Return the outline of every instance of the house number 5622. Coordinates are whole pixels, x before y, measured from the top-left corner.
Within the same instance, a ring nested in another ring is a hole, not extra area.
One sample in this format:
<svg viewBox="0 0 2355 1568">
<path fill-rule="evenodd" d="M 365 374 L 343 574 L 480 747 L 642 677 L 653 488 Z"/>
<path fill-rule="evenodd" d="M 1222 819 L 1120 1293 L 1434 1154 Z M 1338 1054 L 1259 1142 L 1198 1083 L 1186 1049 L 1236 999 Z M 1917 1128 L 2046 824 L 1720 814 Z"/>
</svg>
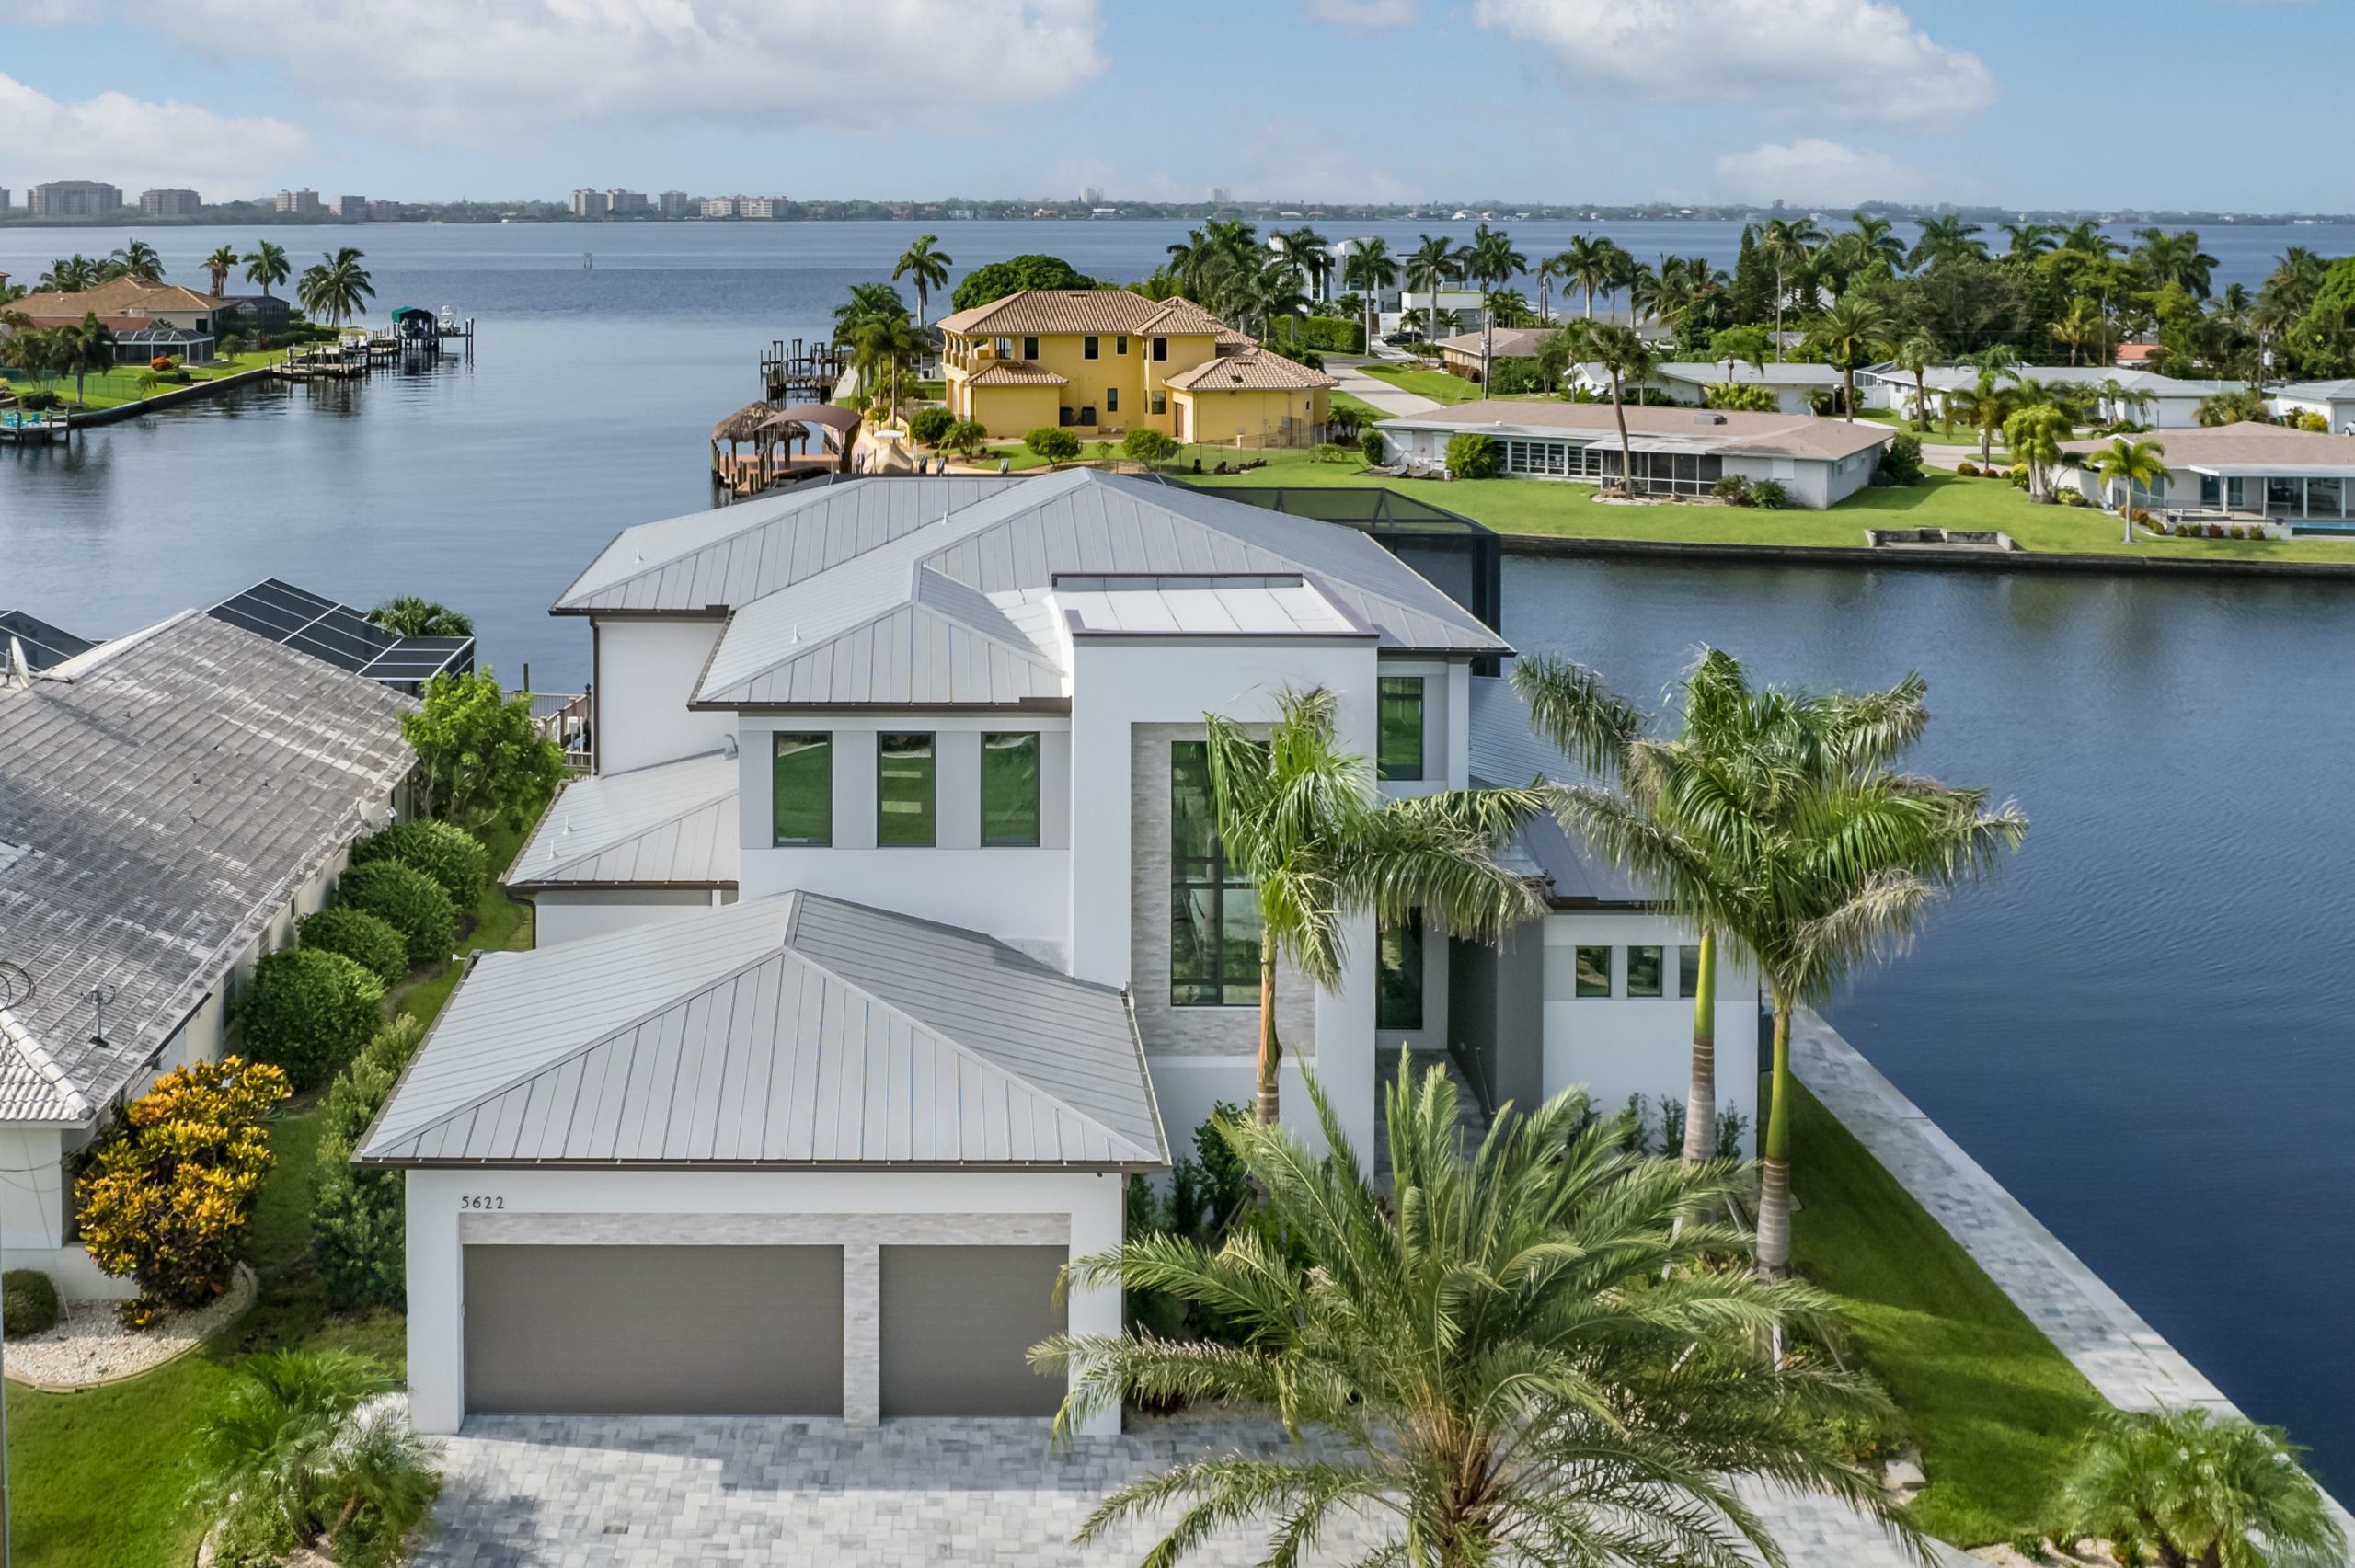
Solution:
<svg viewBox="0 0 2355 1568">
<path fill-rule="evenodd" d="M 461 1196 L 460 1206 L 463 1209 L 478 1210 L 504 1209 L 504 1196 L 493 1195 L 470 1195 Z"/>
</svg>

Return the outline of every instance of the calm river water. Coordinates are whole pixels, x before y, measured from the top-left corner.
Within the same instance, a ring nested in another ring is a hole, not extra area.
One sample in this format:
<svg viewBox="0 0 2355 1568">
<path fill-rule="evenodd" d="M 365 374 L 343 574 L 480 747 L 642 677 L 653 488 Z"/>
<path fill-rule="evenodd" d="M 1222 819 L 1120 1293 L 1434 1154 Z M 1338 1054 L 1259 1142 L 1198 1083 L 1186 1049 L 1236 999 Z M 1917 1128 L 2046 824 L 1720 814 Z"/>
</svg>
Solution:
<svg viewBox="0 0 2355 1568">
<path fill-rule="evenodd" d="M 2340 586 L 1514 561 L 1506 575 L 1507 633 L 1522 647 L 1557 647 L 1604 667 L 1624 690 L 1657 693 L 1700 641 L 1729 647 L 1770 679 L 1861 687 L 1922 669 L 1936 708 L 1924 766 L 2017 797 L 2036 826 L 2007 878 L 1942 912 L 1915 953 L 1829 1010 L 1842 1030 L 2252 1413 L 2285 1424 L 2342 1487 L 2355 1478 L 2355 1344 L 2343 1330 L 2355 1277 L 2354 970 L 2346 868 L 2355 864 L 2355 818 L 2336 803 L 2355 756 L 2336 680 L 2350 664 L 2355 593 Z M 850 282 L 879 275 L 918 226 L 899 224 L 386 226 L 283 235 L 299 268 L 329 243 L 366 248 L 381 306 L 447 306 L 481 323 L 476 361 L 352 386 L 258 393 L 91 432 L 69 454 L 0 452 L 0 607 L 20 607 L 89 635 L 113 635 L 272 574 L 360 604 L 416 590 L 473 612 L 489 662 L 554 690 L 585 678 L 586 629 L 546 616 L 546 604 L 615 529 L 708 505 L 704 434 L 717 417 L 757 395 L 757 352 L 772 337 L 818 334 Z M 1044 249 L 1099 276 L 1142 277 L 1178 224 L 933 224 L 961 263 Z M 2209 231 L 2222 281 L 2257 281 L 2284 244 L 2355 252 L 2355 233 L 2307 227 Z M 29 279 L 61 250 L 109 248 L 111 232 L 0 230 L 0 269 Z M 1616 225 L 1631 250 L 1733 255 L 1733 225 Z M 193 280 L 201 255 L 249 234 L 156 231 L 172 277 Z M 1557 250 L 1572 225 L 1511 224 L 1523 250 Z M 1376 225 L 1404 249 L 1420 228 L 1467 233 L 1469 224 Z"/>
</svg>

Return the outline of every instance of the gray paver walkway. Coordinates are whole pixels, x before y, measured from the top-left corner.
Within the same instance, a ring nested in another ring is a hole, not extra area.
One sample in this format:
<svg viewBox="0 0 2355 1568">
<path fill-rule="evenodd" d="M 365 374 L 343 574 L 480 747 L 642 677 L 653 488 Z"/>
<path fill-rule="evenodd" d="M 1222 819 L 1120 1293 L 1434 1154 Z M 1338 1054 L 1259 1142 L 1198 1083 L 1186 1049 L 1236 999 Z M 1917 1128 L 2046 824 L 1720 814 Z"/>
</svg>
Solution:
<svg viewBox="0 0 2355 1568">
<path fill-rule="evenodd" d="M 1401 416 L 1430 413 L 1443 406 L 1439 401 L 1401 390 L 1385 381 L 1367 374 L 1359 367 L 1362 361 L 1327 359 L 1326 371 L 1335 378 L 1337 391 L 1345 392 L 1374 406 L 1387 416 Z"/>
<path fill-rule="evenodd" d="M 1285 1441 L 1274 1427 L 1193 1417 L 1139 1423 L 1122 1438 L 1085 1440 L 1063 1455 L 1051 1452 L 1042 1421 L 898 1421 L 858 1432 L 833 1422 L 705 1418 L 483 1417 L 448 1443 L 448 1480 L 437 1514 L 441 1528 L 417 1558 L 421 1568 L 664 1568 L 675 1564 L 838 1563 L 877 1568 L 949 1562 L 963 1568 L 1133 1565 L 1160 1531 L 1134 1527 L 1083 1550 L 1071 1538 L 1107 1490 L 1186 1457 L 1230 1448 L 1272 1454 Z M 1836 1504 L 1744 1488 L 1798 1568 L 1899 1568 L 1909 1561 L 1872 1526 Z M 1351 1562 L 1384 1536 L 1376 1519 L 1345 1520 L 1324 1539 L 1317 1562 Z M 1242 1568 L 1265 1553 L 1265 1528 L 1227 1532 L 1190 1562 Z"/>
</svg>

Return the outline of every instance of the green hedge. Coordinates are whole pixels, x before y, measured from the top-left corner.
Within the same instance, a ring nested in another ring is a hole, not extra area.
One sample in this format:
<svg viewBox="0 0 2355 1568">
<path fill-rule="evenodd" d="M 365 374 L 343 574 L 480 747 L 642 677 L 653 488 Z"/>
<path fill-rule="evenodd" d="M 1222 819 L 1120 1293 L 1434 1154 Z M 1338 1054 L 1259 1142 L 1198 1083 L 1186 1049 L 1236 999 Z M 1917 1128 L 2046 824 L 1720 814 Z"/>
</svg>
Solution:
<svg viewBox="0 0 2355 1568">
<path fill-rule="evenodd" d="M 412 968 L 440 963 L 449 958 L 455 938 L 456 910 L 445 889 L 431 876 L 398 860 L 379 860 L 350 867 L 339 882 L 338 903 L 375 915 L 401 933 Z"/>
<path fill-rule="evenodd" d="M 1287 354 L 1298 349 L 1356 354 L 1366 351 L 1363 323 L 1343 317 L 1276 315 L 1268 322 L 1267 345 Z"/>
<path fill-rule="evenodd" d="M 341 955 L 366 967 L 388 987 L 400 981 L 409 969 L 407 944 L 401 934 L 380 918 L 355 908 L 329 908 L 303 918 L 297 928 L 298 942 L 304 946 Z"/>
<path fill-rule="evenodd" d="M 293 1090 L 300 1092 L 320 1084 L 366 1041 L 381 1023 L 384 983 L 365 967 L 344 956 L 320 948 L 287 947 L 262 956 L 237 1008 L 244 1056 L 281 1068 Z"/>
<path fill-rule="evenodd" d="M 379 1030 L 327 1092 L 317 1149 L 312 1223 L 312 1253 L 331 1304 L 340 1311 L 379 1305 L 400 1310 L 405 1305 L 403 1180 L 399 1171 L 360 1170 L 350 1163 L 351 1154 L 420 1043 L 424 1031 L 416 1018 L 405 1013 Z"/>
<path fill-rule="evenodd" d="M 1450 438 L 1445 450 L 1445 463 L 1450 474 L 1460 479 L 1491 478 L 1501 470 L 1503 452 L 1498 443 L 1487 436 L 1476 432 L 1464 432 Z"/>
<path fill-rule="evenodd" d="M 442 887 L 457 910 L 472 910 L 488 882 L 488 855 L 480 841 L 464 830 L 445 821 L 419 818 L 396 823 L 355 843 L 350 859 L 355 866 L 393 859 L 426 875 Z"/>
<path fill-rule="evenodd" d="M 1034 454 L 1050 463 L 1068 462 L 1077 458 L 1082 445 L 1074 433 L 1061 427 L 1042 427 L 1027 433 L 1023 443 Z"/>
<path fill-rule="evenodd" d="M 5 1316 L 6 1337 L 13 1340 L 46 1331 L 59 1322 L 62 1313 L 59 1292 L 50 1276 L 37 1269 L 20 1268 L 0 1274 L 0 1316 Z"/>
</svg>

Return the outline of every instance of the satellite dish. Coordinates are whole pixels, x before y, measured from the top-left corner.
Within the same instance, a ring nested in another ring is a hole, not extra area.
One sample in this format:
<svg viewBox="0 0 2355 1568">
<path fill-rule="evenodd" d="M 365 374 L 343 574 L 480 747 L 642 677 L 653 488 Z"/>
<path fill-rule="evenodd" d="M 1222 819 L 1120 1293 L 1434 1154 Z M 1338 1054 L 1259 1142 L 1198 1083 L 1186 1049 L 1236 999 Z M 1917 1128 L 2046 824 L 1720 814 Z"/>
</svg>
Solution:
<svg viewBox="0 0 2355 1568">
<path fill-rule="evenodd" d="M 30 999 L 34 990 L 34 982 L 30 974 L 19 965 L 0 959 L 0 1007 L 14 1007 Z"/>
</svg>

